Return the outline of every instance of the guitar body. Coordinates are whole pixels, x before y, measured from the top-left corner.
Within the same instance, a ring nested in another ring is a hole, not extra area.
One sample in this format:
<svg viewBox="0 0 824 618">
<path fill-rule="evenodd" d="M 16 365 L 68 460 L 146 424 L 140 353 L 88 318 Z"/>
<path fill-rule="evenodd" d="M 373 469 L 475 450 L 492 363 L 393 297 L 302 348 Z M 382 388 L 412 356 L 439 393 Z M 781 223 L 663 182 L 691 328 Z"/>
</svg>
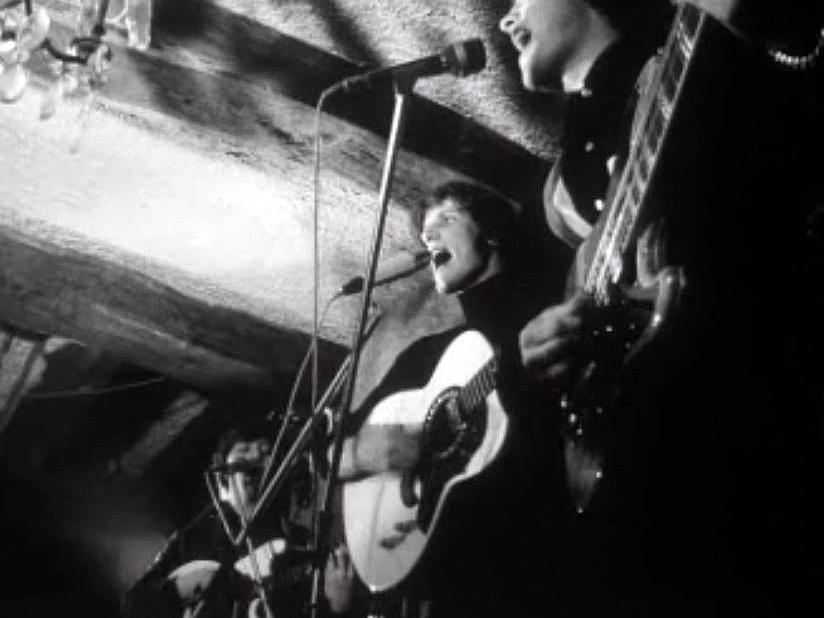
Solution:
<svg viewBox="0 0 824 618">
<path fill-rule="evenodd" d="M 583 353 L 575 385 L 561 398 L 560 403 L 564 417 L 563 427 L 565 438 L 564 454 L 570 496 L 577 511 L 581 513 L 587 509 L 604 474 L 608 431 L 605 426 L 620 394 L 620 388 L 630 371 L 645 359 L 653 355 L 666 340 L 666 332 L 677 319 L 686 285 L 683 268 L 667 266 L 658 271 L 649 283 L 644 285 L 637 281 L 632 286 L 616 287 L 607 306 L 601 307 L 600 314 L 585 334 L 582 346 Z"/>
<path fill-rule="evenodd" d="M 493 351 L 486 339 L 477 331 L 467 331 L 460 335 L 447 347 L 429 381 L 423 388 L 396 393 L 378 402 L 366 422 L 372 425 L 403 425 L 421 432 L 421 455 L 415 469 L 405 473 L 390 471 L 343 484 L 343 511 L 346 539 L 353 563 L 360 577 L 372 592 L 382 592 L 397 585 L 409 575 L 421 558 L 450 493 L 455 486 L 485 469 L 500 451 L 509 422 L 494 390 L 484 394 L 479 405 L 467 407 L 459 396 L 493 360 Z"/>
</svg>

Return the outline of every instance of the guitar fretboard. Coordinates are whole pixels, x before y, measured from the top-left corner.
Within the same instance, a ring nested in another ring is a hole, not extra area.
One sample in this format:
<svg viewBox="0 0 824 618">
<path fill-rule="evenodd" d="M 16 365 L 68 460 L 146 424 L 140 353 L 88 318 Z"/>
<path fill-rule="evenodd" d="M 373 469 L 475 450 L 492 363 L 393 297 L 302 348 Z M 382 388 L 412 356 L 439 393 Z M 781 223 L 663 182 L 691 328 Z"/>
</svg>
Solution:
<svg viewBox="0 0 824 618">
<path fill-rule="evenodd" d="M 597 303 L 607 303 L 610 285 L 619 281 L 623 268 L 625 254 L 636 232 L 636 226 L 649 185 L 653 177 L 662 147 L 687 74 L 694 49 L 702 32 L 705 16 L 701 10 L 690 4 L 684 3 L 678 7 L 673 24 L 648 87 L 638 106 L 636 125 L 633 129 L 626 163 L 610 202 L 609 212 L 584 283 L 584 290 L 592 295 Z"/>
<path fill-rule="evenodd" d="M 488 395 L 496 388 L 495 373 L 497 370 L 497 363 L 495 358 L 492 358 L 473 376 L 463 388 L 459 396 L 461 406 L 466 410 L 474 410 L 481 405 Z"/>
</svg>

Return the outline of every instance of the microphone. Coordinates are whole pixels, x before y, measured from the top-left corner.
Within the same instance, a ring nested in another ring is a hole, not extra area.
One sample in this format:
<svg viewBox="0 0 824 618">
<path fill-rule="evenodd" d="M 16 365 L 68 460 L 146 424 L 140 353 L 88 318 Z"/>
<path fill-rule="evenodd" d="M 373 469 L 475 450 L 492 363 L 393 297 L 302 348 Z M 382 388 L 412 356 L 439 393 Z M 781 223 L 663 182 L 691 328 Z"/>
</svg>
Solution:
<svg viewBox="0 0 824 618">
<path fill-rule="evenodd" d="M 378 265 L 375 278 L 375 286 L 386 284 L 407 276 L 419 270 L 430 262 L 430 254 L 426 251 L 421 251 L 413 254 L 407 253 L 401 253 Z M 364 285 L 364 278 L 360 276 L 355 276 L 340 287 L 338 295 L 350 295 L 360 292 Z"/>
<path fill-rule="evenodd" d="M 413 81 L 421 77 L 436 75 L 448 72 L 460 78 L 477 72 L 483 69 L 486 63 L 486 55 L 483 42 L 479 39 L 471 39 L 466 41 L 453 44 L 443 49 L 440 53 L 404 63 L 388 67 L 376 69 L 342 80 L 341 87 L 346 93 L 360 88 L 368 89 L 386 82 L 391 84 L 401 80 L 409 80 Z"/>
</svg>

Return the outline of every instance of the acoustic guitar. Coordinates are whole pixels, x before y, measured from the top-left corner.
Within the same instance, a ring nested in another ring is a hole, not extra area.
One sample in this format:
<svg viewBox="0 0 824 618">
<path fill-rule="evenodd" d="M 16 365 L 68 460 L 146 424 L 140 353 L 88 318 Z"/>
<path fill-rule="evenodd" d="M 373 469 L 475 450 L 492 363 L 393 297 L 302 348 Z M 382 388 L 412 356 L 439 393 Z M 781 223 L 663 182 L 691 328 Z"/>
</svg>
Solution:
<svg viewBox="0 0 824 618">
<path fill-rule="evenodd" d="M 354 567 L 362 580 L 373 593 L 383 592 L 401 583 L 420 561 L 450 494 L 457 485 L 485 469 L 497 457 L 507 432 L 508 421 L 495 390 L 496 360 L 489 342 L 478 331 L 466 331 L 453 340 L 442 355 L 428 383 L 422 388 L 395 393 L 380 401 L 366 420 L 367 425 L 402 425 L 421 434 L 419 460 L 414 469 L 404 472 L 390 471 L 343 484 L 343 510 L 345 534 Z"/>
</svg>

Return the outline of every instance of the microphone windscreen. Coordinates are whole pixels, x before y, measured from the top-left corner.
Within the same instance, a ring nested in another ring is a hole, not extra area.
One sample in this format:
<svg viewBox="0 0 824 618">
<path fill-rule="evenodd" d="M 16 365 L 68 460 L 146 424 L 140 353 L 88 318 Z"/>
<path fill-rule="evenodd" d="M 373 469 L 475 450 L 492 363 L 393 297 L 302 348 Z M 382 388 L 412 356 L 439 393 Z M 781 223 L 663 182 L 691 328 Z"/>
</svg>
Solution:
<svg viewBox="0 0 824 618">
<path fill-rule="evenodd" d="M 485 47 L 481 39 L 471 39 L 466 41 L 461 42 L 451 45 L 444 50 L 443 55 L 444 60 L 450 72 L 457 76 L 461 77 L 478 72 L 484 68 L 486 64 L 486 56 Z"/>
</svg>

